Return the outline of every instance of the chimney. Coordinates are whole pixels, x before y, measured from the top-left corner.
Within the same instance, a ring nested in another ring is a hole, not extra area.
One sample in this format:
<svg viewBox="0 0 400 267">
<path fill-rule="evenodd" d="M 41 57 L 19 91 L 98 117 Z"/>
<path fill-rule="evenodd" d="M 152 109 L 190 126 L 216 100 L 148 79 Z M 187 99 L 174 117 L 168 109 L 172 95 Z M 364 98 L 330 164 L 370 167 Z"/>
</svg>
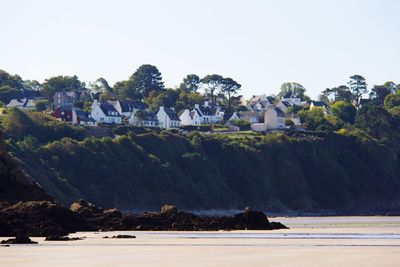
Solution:
<svg viewBox="0 0 400 267">
<path fill-rule="evenodd" d="M 195 108 L 198 109 L 199 109 L 199 104 L 195 104 Z"/>
<path fill-rule="evenodd" d="M 160 106 L 159 108 L 160 112 L 162 109 L 164 112 L 164 106 Z"/>
<path fill-rule="evenodd" d="M 171 107 L 170 109 L 175 112 L 175 111 L 174 107 Z"/>
<path fill-rule="evenodd" d="M 209 103 L 208 105 L 208 101 L 204 101 L 204 106 L 207 107 L 208 107 Z"/>
</svg>

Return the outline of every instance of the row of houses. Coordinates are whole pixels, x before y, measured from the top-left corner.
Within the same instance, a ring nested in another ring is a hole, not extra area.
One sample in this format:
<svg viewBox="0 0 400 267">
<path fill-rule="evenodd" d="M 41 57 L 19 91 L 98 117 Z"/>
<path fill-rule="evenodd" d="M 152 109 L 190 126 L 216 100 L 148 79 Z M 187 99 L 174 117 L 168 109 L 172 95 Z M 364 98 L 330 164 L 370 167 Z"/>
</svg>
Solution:
<svg viewBox="0 0 400 267">
<path fill-rule="evenodd" d="M 289 107 L 301 107 L 307 105 L 312 109 L 316 107 L 320 107 L 324 108 L 325 112 L 329 114 L 329 107 L 324 102 L 318 101 L 313 101 L 309 104 L 292 95 L 285 96 L 280 99 L 265 95 L 260 95 L 254 96 L 249 100 L 242 103 L 247 106 L 248 111 L 244 111 L 232 113 L 227 113 L 219 106 L 213 103 L 206 101 L 200 104 L 195 104 L 192 109 L 186 109 L 181 112 L 179 116 L 174 109 L 162 106 L 155 112 L 150 111 L 147 105 L 141 101 L 137 100 L 123 100 L 102 102 L 94 99 L 89 95 L 84 95 L 84 93 L 70 92 L 58 92 L 54 95 L 52 106 L 53 111 L 52 115 L 59 120 L 80 125 L 95 126 L 99 123 L 106 124 L 115 124 L 128 123 L 132 125 L 146 127 L 158 127 L 168 129 L 180 128 L 182 126 L 194 126 L 214 124 L 225 124 L 231 127 L 236 120 L 243 120 L 249 122 L 252 130 L 257 131 L 279 130 L 287 127 L 287 121 L 290 120 L 294 126 L 300 127 L 301 123 L 299 117 L 294 113 L 288 112 Z M 17 107 L 26 110 L 35 109 L 35 101 L 41 98 L 35 97 L 20 99 L 15 99 L 11 100 L 7 107 Z M 81 98 L 93 100 L 90 111 L 88 112 L 75 108 L 75 103 Z"/>
<path fill-rule="evenodd" d="M 95 126 L 99 123 L 106 124 L 121 124 L 125 119 L 130 124 L 137 126 L 152 127 L 159 127 L 168 129 L 177 128 L 181 126 L 179 117 L 176 113 L 173 108 L 168 108 L 161 106 L 156 113 L 149 111 L 144 103 L 139 101 L 130 101 L 126 100 L 102 102 L 94 100 L 91 106 L 91 111 L 89 112 L 77 109 L 70 105 L 60 106 L 54 111 L 52 115 L 59 120 L 75 124 L 91 126 Z"/>
</svg>

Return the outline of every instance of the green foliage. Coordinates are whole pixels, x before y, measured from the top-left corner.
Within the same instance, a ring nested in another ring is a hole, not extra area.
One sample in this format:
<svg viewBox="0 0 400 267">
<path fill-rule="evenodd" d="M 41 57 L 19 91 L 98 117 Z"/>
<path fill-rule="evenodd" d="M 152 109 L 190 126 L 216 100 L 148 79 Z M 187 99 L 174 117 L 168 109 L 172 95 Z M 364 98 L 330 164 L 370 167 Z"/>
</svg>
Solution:
<svg viewBox="0 0 400 267">
<path fill-rule="evenodd" d="M 383 108 L 379 106 L 371 105 L 367 105 L 358 111 L 356 119 L 356 126 L 360 129 L 364 131 L 371 136 L 379 140 L 385 141 L 391 143 L 399 140 L 399 121 L 397 117 L 393 117 Z"/>
<path fill-rule="evenodd" d="M 367 85 L 366 81 L 364 77 L 360 75 L 354 75 L 350 77 L 349 85 L 350 89 L 350 90 L 353 96 L 353 99 L 358 103 L 362 96 L 362 95 L 367 93 L 368 92 Z"/>
<path fill-rule="evenodd" d="M 325 116 L 324 109 L 320 107 L 316 107 L 311 110 L 302 110 L 298 112 L 298 114 L 306 129 L 313 131 L 332 131 L 338 129 L 338 127 L 334 118 Z"/>
<path fill-rule="evenodd" d="M 48 100 L 37 100 L 35 104 L 35 110 L 40 112 L 41 111 L 45 111 L 47 108 L 49 104 Z"/>
<path fill-rule="evenodd" d="M 0 69 L 0 87 L 7 86 L 7 87 L 19 90 L 22 90 L 24 87 L 23 81 L 21 77 L 17 75 L 12 75 L 3 70 Z"/>
<path fill-rule="evenodd" d="M 306 89 L 301 84 L 294 82 L 289 82 L 282 84 L 278 96 L 280 98 L 287 96 L 297 97 L 303 99 L 304 101 L 305 93 Z"/>
<path fill-rule="evenodd" d="M 337 117 L 344 122 L 347 123 L 353 124 L 354 123 L 357 111 L 355 107 L 350 103 L 342 101 L 336 101 L 331 107 L 332 114 Z"/>
<path fill-rule="evenodd" d="M 243 120 L 235 120 L 231 122 L 234 124 L 234 125 L 239 127 L 240 131 L 246 131 L 251 129 L 251 125 L 250 122 Z"/>
<path fill-rule="evenodd" d="M 47 142 L 61 139 L 65 137 L 71 137 L 79 140 L 83 138 L 83 134 L 82 130 L 73 127 L 66 123 L 58 121 L 53 118 L 41 113 L 32 112 L 28 114 L 16 108 L 10 108 L 8 114 L 4 118 L 2 124 L 5 131 L 8 136 L 15 140 L 22 140 L 29 135 L 35 138 L 42 143 L 47 143 Z"/>
<path fill-rule="evenodd" d="M 128 98 L 137 99 L 142 99 L 146 97 L 153 91 L 159 93 L 164 90 L 164 85 L 162 81 L 161 73 L 159 71 L 156 66 L 150 65 L 142 65 L 132 74 L 128 81 L 124 81 L 116 84 L 114 91 L 118 92 L 119 94 Z"/>
<path fill-rule="evenodd" d="M 77 76 L 73 75 L 75 76 L 60 76 L 52 77 L 48 79 L 46 79 L 42 86 L 42 87 L 41 91 L 43 96 L 51 100 L 54 95 L 56 92 L 65 91 L 80 91 L 85 88 L 85 84 L 80 81 Z"/>
<path fill-rule="evenodd" d="M 197 92 L 200 86 L 200 79 L 198 75 L 194 74 L 189 74 L 184 78 L 182 83 L 180 84 L 179 89 L 180 90 L 188 94 Z"/>
<path fill-rule="evenodd" d="M 0 101 L 5 104 L 8 104 L 12 99 L 16 99 L 21 98 L 22 94 L 20 90 L 13 88 L 7 85 L 3 86 L 0 85 Z"/>
<path fill-rule="evenodd" d="M 387 96 L 384 101 L 384 105 L 387 110 L 391 109 L 395 107 L 399 107 L 400 105 L 400 91 L 397 91 L 397 93 L 394 93 Z"/>
</svg>

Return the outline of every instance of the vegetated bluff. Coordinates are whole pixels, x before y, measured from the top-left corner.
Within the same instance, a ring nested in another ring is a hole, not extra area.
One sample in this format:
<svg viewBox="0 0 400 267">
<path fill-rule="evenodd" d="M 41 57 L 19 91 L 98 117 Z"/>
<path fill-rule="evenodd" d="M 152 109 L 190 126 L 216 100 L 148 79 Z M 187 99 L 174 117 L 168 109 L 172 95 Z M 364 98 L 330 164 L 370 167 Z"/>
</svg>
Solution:
<svg viewBox="0 0 400 267">
<path fill-rule="evenodd" d="M 274 211 L 296 210 L 301 211 L 347 211 L 356 213 L 382 211 L 398 211 L 398 194 L 400 187 L 400 166 L 398 146 L 387 146 L 375 141 L 361 140 L 356 137 L 333 134 L 260 135 L 256 134 L 204 135 L 193 133 L 185 137 L 163 131 L 161 134 L 151 133 L 136 135 L 132 133 L 115 138 L 87 138 L 82 141 L 66 138 L 43 145 L 31 146 L 9 143 L 9 149 L 19 158 L 24 169 L 44 188 L 59 200 L 68 205 L 79 197 L 104 207 L 117 207 L 121 209 L 158 209 L 163 203 L 175 203 L 179 208 L 190 209 L 216 209 L 241 208 L 249 206 L 259 209 Z"/>
</svg>

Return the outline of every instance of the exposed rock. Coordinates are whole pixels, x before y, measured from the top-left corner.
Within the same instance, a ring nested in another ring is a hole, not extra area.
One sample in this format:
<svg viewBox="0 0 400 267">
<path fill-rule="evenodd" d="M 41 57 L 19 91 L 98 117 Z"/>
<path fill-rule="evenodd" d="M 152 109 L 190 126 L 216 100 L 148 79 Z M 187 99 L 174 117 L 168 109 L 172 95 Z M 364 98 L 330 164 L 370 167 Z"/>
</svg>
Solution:
<svg viewBox="0 0 400 267">
<path fill-rule="evenodd" d="M 66 236 L 52 235 L 45 237 L 45 241 L 75 241 L 82 240 L 85 238 L 75 237 L 71 237 L 73 238 Z"/>
<path fill-rule="evenodd" d="M 137 230 L 144 231 L 148 230 L 157 231 L 206 231 L 229 230 L 269 230 L 287 228 L 278 222 L 270 223 L 264 213 L 247 208 L 244 212 L 233 216 L 198 216 L 190 213 L 178 211 L 177 208 L 171 205 L 164 205 L 160 212 L 145 212 L 141 214 L 124 214 L 115 209 L 104 210 L 85 201 L 81 200 L 72 204 L 70 210 L 52 202 L 46 201 L 39 201 L 21 202 L 6 208 L 0 211 L 0 234 L 4 236 L 14 236 L 21 233 L 33 236 L 47 236 L 46 240 L 62 241 L 77 240 L 66 237 L 69 233 L 80 231 L 122 231 Z"/>
<path fill-rule="evenodd" d="M 163 205 L 161 209 L 161 213 L 171 213 L 176 214 L 178 210 L 177 209 L 174 205 L 172 205 L 166 204 L 168 205 Z"/>
<path fill-rule="evenodd" d="M 122 239 L 133 239 L 137 237 L 133 235 L 115 235 L 117 236 L 111 236 L 113 237 L 106 236 L 102 238 L 108 239 L 106 238 Z"/>
<path fill-rule="evenodd" d="M 31 240 L 28 236 L 24 235 L 19 235 L 14 238 L 8 239 L 9 240 L 4 240 L 0 242 L 2 244 L 37 244 L 37 242 Z"/>
<path fill-rule="evenodd" d="M 14 205 L 8 207 L 0 211 L 0 224 L 4 224 L 6 221 L 6 230 L 2 234 L 5 236 L 14 236 L 20 234 L 25 234 L 31 236 L 65 235 L 78 231 L 87 231 L 96 230 L 96 228 L 92 227 L 83 219 L 78 216 L 68 209 L 50 201 L 29 201 L 27 202 L 20 202 Z"/>
</svg>

